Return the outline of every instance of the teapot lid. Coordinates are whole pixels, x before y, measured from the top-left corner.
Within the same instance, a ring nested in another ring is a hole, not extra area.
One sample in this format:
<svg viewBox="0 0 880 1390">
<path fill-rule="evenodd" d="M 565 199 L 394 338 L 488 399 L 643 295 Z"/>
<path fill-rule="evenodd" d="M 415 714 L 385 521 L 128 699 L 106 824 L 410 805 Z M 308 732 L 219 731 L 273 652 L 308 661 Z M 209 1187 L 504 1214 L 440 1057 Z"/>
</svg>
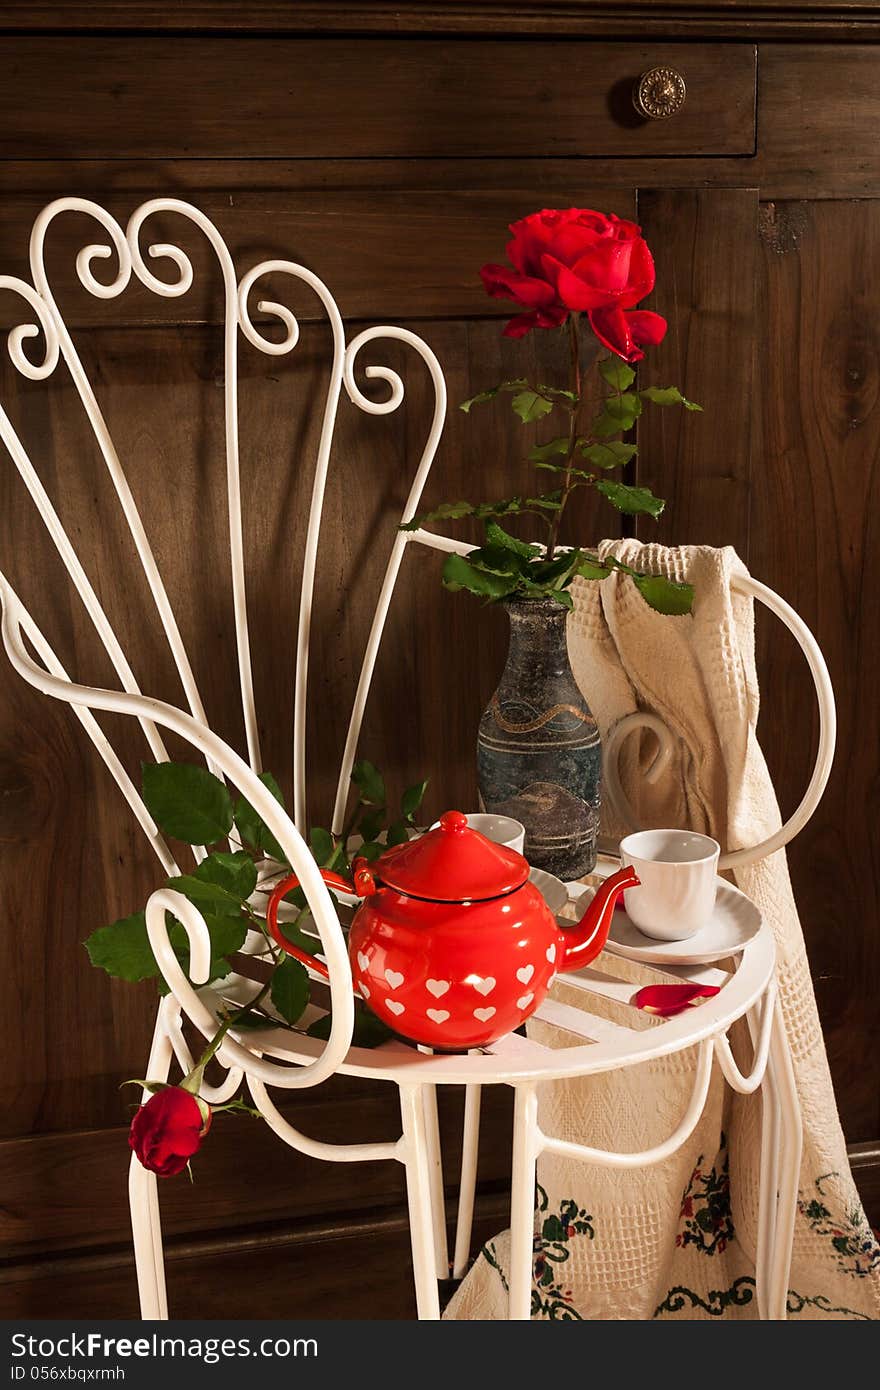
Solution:
<svg viewBox="0 0 880 1390">
<path fill-rule="evenodd" d="M 465 814 L 454 810 L 445 812 L 436 828 L 415 839 L 394 847 L 384 853 L 373 867 L 376 875 L 384 884 L 406 895 L 433 901 L 458 902 L 492 899 L 519 888 L 529 877 L 529 867 L 524 857 L 515 851 L 491 841 L 468 825 Z"/>
</svg>

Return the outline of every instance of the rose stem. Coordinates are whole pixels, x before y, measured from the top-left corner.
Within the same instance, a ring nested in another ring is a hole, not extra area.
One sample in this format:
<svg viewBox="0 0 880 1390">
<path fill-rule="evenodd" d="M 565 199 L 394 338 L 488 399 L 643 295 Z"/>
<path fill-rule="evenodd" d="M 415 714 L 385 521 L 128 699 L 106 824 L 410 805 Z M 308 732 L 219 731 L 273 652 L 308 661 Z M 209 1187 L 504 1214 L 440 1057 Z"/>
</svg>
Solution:
<svg viewBox="0 0 880 1390">
<path fill-rule="evenodd" d="M 579 316 L 575 310 L 569 314 L 569 335 L 571 359 L 571 389 L 576 399 L 571 405 L 568 447 L 565 465 L 565 473 L 559 508 L 554 514 L 546 556 L 547 560 L 553 560 L 557 544 L 562 515 L 573 485 L 572 471 L 576 447 L 581 389 L 579 328 Z"/>
</svg>

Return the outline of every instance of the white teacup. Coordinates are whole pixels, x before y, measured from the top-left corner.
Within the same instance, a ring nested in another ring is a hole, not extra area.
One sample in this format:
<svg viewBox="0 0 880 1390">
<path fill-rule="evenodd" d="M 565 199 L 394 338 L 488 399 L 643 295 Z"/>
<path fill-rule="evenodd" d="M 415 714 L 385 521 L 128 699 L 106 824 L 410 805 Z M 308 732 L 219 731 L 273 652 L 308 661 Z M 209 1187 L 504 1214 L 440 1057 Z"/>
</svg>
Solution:
<svg viewBox="0 0 880 1390">
<path fill-rule="evenodd" d="M 466 814 L 467 825 L 482 834 L 488 839 L 522 854 L 524 849 L 525 830 L 523 824 L 514 818 L 496 814 L 480 812 Z M 439 820 L 430 828 L 435 829 L 439 824 Z"/>
<path fill-rule="evenodd" d="M 717 888 L 716 877 L 720 845 L 709 836 L 685 830 L 658 829 L 638 832 L 625 837 L 620 844 L 621 863 L 634 867 L 640 881 L 640 887 L 627 889 L 624 895 L 625 909 L 631 921 L 645 935 L 655 939 L 673 941 L 684 940 L 692 936 L 710 921 L 714 908 Z"/>
</svg>

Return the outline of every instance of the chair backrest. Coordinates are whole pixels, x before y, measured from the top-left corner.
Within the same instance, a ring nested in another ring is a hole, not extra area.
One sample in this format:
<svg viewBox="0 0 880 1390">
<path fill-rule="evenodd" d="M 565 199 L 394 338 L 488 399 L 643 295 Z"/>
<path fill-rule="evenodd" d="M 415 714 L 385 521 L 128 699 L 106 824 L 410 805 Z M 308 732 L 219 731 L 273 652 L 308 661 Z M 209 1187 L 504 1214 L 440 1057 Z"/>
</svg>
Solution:
<svg viewBox="0 0 880 1390">
<path fill-rule="evenodd" d="M 215 225 L 195 207 L 176 198 L 156 198 L 135 209 L 125 228 L 99 204 L 73 196 L 53 201 L 36 218 L 30 240 L 31 282 L 0 275 L 0 287 L 24 300 L 28 316 L 8 334 L 8 351 L 15 369 L 33 381 L 48 381 L 63 358 L 105 464 L 153 599 L 183 689 L 184 709 L 142 692 L 103 605 L 18 432 L 0 403 L 0 435 L 42 519 L 119 679 L 120 690 L 103 690 L 73 680 L 2 572 L 3 640 L 13 665 L 34 687 L 70 704 L 121 790 L 166 872 L 178 871 L 172 855 L 94 712 L 113 711 L 132 715 L 139 721 L 152 757 L 159 762 L 169 757 L 160 728 L 174 731 L 202 755 L 213 772 L 237 786 L 280 841 L 304 887 L 331 971 L 334 1030 L 319 1064 L 304 1068 L 313 1084 L 334 1069 L 349 1043 L 352 1023 L 351 986 L 342 934 L 330 898 L 301 835 L 306 829 L 306 695 L 316 567 L 331 450 L 342 387 L 356 407 L 374 416 L 395 412 L 404 400 L 404 382 L 390 366 L 366 365 L 363 375 L 386 384 L 386 399 L 374 402 L 361 391 L 355 377 L 361 353 L 376 340 L 397 339 L 414 349 L 428 367 L 434 391 L 432 420 L 400 520 L 414 516 L 443 430 L 446 408 L 445 379 L 434 353 L 417 334 L 391 325 L 367 328 L 347 343 L 341 314 L 328 288 L 308 269 L 290 260 L 265 260 L 238 278 L 229 249 Z M 45 240 L 54 221 L 67 211 L 88 215 L 98 224 L 102 239 L 82 248 L 76 258 L 77 278 L 93 297 L 110 300 L 122 295 L 134 278 L 155 295 L 170 298 L 186 294 L 193 282 L 192 262 L 180 247 L 166 242 L 142 245 L 146 222 L 155 214 L 178 214 L 205 235 L 220 265 L 224 294 L 225 444 L 229 550 L 237 660 L 247 760 L 209 729 L 205 709 L 148 533 L 94 391 L 52 291 L 46 269 Z M 257 311 L 284 330 L 279 340 L 266 335 L 251 316 L 250 300 L 263 276 L 291 276 L 315 292 L 326 314 L 332 338 L 332 360 L 316 455 L 304 557 L 296 646 L 293 748 L 293 820 L 289 819 L 259 779 L 261 764 L 247 609 L 239 454 L 238 357 L 239 334 L 268 357 L 291 353 L 299 339 L 299 323 L 289 307 L 258 298 Z M 435 542 L 422 533 L 396 532 L 363 656 L 340 767 L 333 817 L 334 832 L 342 830 L 350 778 L 379 647 L 406 545 L 413 540 Z M 109 260 L 116 272 L 107 284 L 97 279 L 91 267 L 99 260 Z M 29 338 L 43 339 L 33 356 L 24 347 Z M 147 262 L 171 268 L 163 280 Z"/>
</svg>

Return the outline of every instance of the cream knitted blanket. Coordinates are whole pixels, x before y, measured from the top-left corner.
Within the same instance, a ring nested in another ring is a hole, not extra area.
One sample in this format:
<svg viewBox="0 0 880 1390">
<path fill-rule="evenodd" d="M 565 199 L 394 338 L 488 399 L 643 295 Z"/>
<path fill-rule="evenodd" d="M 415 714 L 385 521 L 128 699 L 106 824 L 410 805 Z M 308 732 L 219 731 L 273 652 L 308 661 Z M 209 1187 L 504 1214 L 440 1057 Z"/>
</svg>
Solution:
<svg viewBox="0 0 880 1390">
<path fill-rule="evenodd" d="M 731 593 L 730 575 L 744 569 L 733 549 L 667 548 L 630 541 L 605 542 L 602 547 L 633 566 L 694 582 L 697 598 L 692 616 L 666 619 L 650 610 L 630 582 L 618 573 L 600 584 L 577 580 L 568 637 L 572 667 L 603 732 L 636 708 L 659 715 L 678 738 L 677 763 L 657 787 L 644 782 L 637 735 L 624 746 L 622 784 L 643 825 L 688 825 L 711 834 L 729 849 L 755 844 L 780 826 L 779 808 L 756 736 L 758 705 L 752 602 Z M 761 1100 L 729 1093 L 716 1069 L 703 1118 L 689 1141 L 671 1159 L 641 1171 L 619 1171 L 545 1155 L 538 1164 L 532 1317 L 573 1319 L 756 1318 L 754 1280 Z M 788 1309 L 790 1318 L 858 1320 L 880 1318 L 880 1250 L 869 1229 L 850 1173 L 784 851 L 736 872 L 735 881 L 759 906 L 775 932 L 780 994 L 804 1120 L 804 1147 Z M 675 1126 L 689 1095 L 694 1058 L 688 1053 L 620 1073 L 545 1086 L 540 1099 L 540 1123 L 545 1132 L 603 1147 L 636 1150 L 658 1144 Z M 506 1314 L 507 1232 L 487 1244 L 445 1315 L 462 1319 L 504 1319 Z M 604 955 L 598 964 L 618 976 L 640 980 L 639 966 Z M 532 1035 L 552 1047 L 555 1029 L 534 1023 Z M 748 1067 L 749 1048 L 732 1041 L 741 1066 Z M 580 995 L 556 986 L 565 1001 L 578 1006 Z M 624 827 L 602 823 L 605 834 L 618 839 Z"/>
</svg>

